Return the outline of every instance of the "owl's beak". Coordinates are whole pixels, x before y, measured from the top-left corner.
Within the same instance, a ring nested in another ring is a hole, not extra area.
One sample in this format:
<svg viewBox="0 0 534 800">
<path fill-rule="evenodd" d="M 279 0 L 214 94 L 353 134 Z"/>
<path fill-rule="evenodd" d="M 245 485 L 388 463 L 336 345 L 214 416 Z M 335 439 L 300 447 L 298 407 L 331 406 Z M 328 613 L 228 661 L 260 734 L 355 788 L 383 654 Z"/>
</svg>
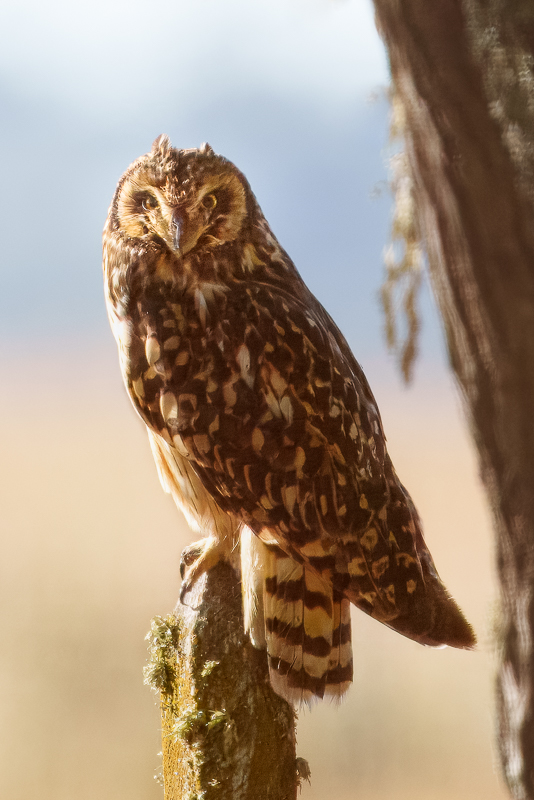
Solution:
<svg viewBox="0 0 534 800">
<path fill-rule="evenodd" d="M 197 243 L 204 230 L 203 220 L 199 219 L 198 213 L 193 219 L 182 207 L 176 207 L 172 210 L 171 221 L 171 229 L 170 233 L 174 249 L 178 257 L 182 257 L 191 251 Z"/>
<path fill-rule="evenodd" d="M 175 208 L 172 213 L 172 238 L 174 247 L 178 254 L 181 255 L 180 250 L 180 241 L 183 233 L 184 225 L 184 215 L 183 210 L 179 208 Z"/>
</svg>

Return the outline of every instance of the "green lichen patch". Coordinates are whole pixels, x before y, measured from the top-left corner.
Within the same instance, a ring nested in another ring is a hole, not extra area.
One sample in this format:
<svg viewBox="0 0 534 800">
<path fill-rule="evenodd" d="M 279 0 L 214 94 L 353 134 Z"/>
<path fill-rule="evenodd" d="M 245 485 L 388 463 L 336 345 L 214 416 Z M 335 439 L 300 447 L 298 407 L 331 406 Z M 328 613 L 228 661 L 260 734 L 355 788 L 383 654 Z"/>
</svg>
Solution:
<svg viewBox="0 0 534 800">
<path fill-rule="evenodd" d="M 299 787 L 301 787 L 304 781 L 311 783 L 311 771 L 308 763 L 305 759 L 301 757 L 297 757 L 295 764 L 297 776 L 297 782 Z"/>
<path fill-rule="evenodd" d="M 167 736 L 183 739 L 191 744 L 197 739 L 203 736 L 208 732 L 215 729 L 228 722 L 228 714 L 224 711 L 204 711 L 197 708 L 190 708 L 176 718 Z"/>
<path fill-rule="evenodd" d="M 149 662 L 144 668 L 144 683 L 150 686 L 154 691 L 172 694 L 173 686 L 176 676 L 176 654 L 178 627 L 176 618 L 171 614 L 166 617 L 157 616 L 152 619 L 150 631 L 145 638 L 149 643 L 148 649 L 149 653 Z"/>
<path fill-rule="evenodd" d="M 202 667 L 201 676 L 204 678 L 208 677 L 212 673 L 216 666 L 218 666 L 220 662 L 218 661 L 206 661 L 203 668 Z"/>
<path fill-rule="evenodd" d="M 217 728 L 221 725 L 226 724 L 229 720 L 227 713 L 224 711 L 209 711 L 210 717 L 206 724 L 207 729 L 210 730 Z"/>
</svg>

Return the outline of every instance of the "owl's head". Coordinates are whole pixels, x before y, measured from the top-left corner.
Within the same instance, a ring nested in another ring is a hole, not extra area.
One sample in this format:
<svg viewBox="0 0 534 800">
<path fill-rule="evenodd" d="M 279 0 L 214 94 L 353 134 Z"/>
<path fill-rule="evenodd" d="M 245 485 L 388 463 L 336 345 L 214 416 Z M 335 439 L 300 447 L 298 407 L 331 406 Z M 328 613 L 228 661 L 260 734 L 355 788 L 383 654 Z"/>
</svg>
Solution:
<svg viewBox="0 0 534 800">
<path fill-rule="evenodd" d="M 258 206 L 245 178 L 228 160 L 216 154 L 208 144 L 203 144 L 199 149 L 181 150 L 173 148 L 168 137 L 162 134 L 155 141 L 150 152 L 133 163 L 120 180 L 108 215 L 107 232 L 131 240 L 137 240 L 167 249 L 179 257 L 198 250 L 209 250 L 234 241 L 242 234 Z"/>
</svg>

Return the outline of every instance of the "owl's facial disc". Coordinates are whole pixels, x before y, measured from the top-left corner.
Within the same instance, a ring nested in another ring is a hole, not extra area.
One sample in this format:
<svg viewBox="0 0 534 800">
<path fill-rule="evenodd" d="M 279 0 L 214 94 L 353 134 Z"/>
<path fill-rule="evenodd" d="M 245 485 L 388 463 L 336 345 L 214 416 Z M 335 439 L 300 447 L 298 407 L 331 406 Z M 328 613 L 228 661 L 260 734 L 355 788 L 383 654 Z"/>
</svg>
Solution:
<svg viewBox="0 0 534 800">
<path fill-rule="evenodd" d="M 179 259 L 196 249 L 213 249 L 236 239 L 241 231 L 247 212 L 246 189 L 238 171 L 224 159 L 205 149 L 183 151 L 171 149 L 170 144 L 163 154 L 158 150 L 144 159 L 126 178 L 120 189 L 117 204 L 117 214 L 120 228 L 127 236 L 164 243 Z"/>
</svg>

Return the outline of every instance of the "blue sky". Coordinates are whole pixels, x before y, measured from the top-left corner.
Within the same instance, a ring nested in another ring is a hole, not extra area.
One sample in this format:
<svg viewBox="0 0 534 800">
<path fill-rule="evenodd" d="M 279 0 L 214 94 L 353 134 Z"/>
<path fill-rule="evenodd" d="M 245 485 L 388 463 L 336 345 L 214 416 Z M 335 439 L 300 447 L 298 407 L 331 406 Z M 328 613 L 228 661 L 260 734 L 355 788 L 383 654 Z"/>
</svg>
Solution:
<svg viewBox="0 0 534 800">
<path fill-rule="evenodd" d="M 140 2 L 22 2 L 4 8 L 0 41 L 0 100 L 3 122 L 0 138 L 7 158 L 3 168 L 6 190 L 0 199 L 3 248 L 1 264 L 0 325 L 3 342 L 36 340 L 45 348 L 48 337 L 105 341 L 108 335 L 101 290 L 101 230 L 116 181 L 131 161 L 148 150 L 156 135 L 167 131 L 176 147 L 197 146 L 205 140 L 244 170 L 277 237 L 293 258 L 306 281 L 342 327 L 360 359 L 385 352 L 377 293 L 383 276 L 382 255 L 388 236 L 392 200 L 387 190 L 376 200 L 370 198 L 387 178 L 388 105 L 384 94 L 389 80 L 385 54 L 374 25 L 371 4 L 365 0 L 166 0 L 153 6 Z M 424 348 L 431 358 L 440 357 L 439 333 L 427 292 L 423 301 L 426 326 Z"/>
</svg>

